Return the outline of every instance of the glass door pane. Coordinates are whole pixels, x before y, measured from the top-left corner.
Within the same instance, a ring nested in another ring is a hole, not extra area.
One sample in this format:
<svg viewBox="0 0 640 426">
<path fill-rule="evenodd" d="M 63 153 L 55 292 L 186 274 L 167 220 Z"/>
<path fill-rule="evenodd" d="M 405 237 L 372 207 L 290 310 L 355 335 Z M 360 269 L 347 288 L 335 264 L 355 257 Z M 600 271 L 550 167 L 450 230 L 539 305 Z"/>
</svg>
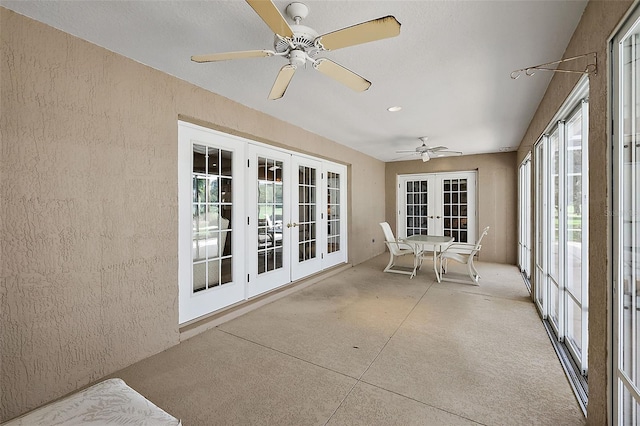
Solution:
<svg viewBox="0 0 640 426">
<path fill-rule="evenodd" d="M 406 215 L 404 224 L 405 236 L 418 235 L 425 235 L 429 234 L 429 217 L 434 215 L 429 213 L 429 205 L 430 187 L 433 187 L 429 180 L 425 178 L 426 179 L 410 180 L 406 181 L 404 185 L 406 189 L 405 197 L 406 201 L 405 207 Z"/>
<path fill-rule="evenodd" d="M 341 209 L 341 174 L 333 172 L 328 172 L 327 176 L 327 253 L 329 254 L 340 251 L 341 245 L 341 222 L 342 218 Z"/>
<path fill-rule="evenodd" d="M 535 299 L 543 317 L 546 319 L 547 315 L 547 294 L 548 290 L 547 281 L 547 252 L 546 252 L 548 237 L 547 228 L 547 196 L 546 189 L 548 186 L 548 176 L 546 169 L 548 162 L 546 158 L 547 151 L 546 146 L 548 138 L 544 136 L 538 143 L 535 148 L 535 195 L 536 199 L 535 206 L 535 218 L 536 222 L 535 245 Z"/>
<path fill-rule="evenodd" d="M 319 195 L 321 179 L 320 173 L 321 163 L 304 157 L 292 156 L 292 169 L 296 171 L 295 184 L 296 188 L 293 192 L 292 204 L 294 208 L 291 219 L 292 223 L 292 246 L 295 247 L 292 262 L 292 279 L 295 280 L 321 270 L 321 261 L 322 247 L 320 243 L 320 199 Z M 335 209 L 339 211 L 339 206 L 334 206 Z M 326 236 L 322 234 L 323 240 Z"/>
<path fill-rule="evenodd" d="M 284 205 L 283 192 L 283 162 L 265 157 L 258 157 L 257 163 L 258 173 L 257 188 L 258 192 L 257 201 L 257 248 L 258 256 L 257 260 L 258 274 L 262 274 L 271 271 L 283 268 L 283 246 L 282 223 L 282 213 Z"/>
<path fill-rule="evenodd" d="M 292 202 L 291 197 L 290 154 L 265 147 L 249 145 L 249 180 L 250 184 L 246 192 L 248 211 L 247 223 L 248 227 L 246 254 L 247 252 L 249 272 L 247 290 L 249 298 L 291 282 L 291 235 L 292 231 L 290 218 Z"/>
<path fill-rule="evenodd" d="M 443 178 L 442 183 L 443 209 L 443 236 L 452 236 L 456 242 L 474 242 L 469 240 L 468 231 L 469 215 L 468 196 L 468 184 L 467 179 L 462 178 L 458 179 L 454 178 Z"/>
<path fill-rule="evenodd" d="M 640 158 L 640 138 L 637 134 L 640 130 L 640 86 L 638 82 L 640 78 L 640 67 L 636 64 L 640 58 L 640 35 L 636 32 L 627 39 L 624 44 L 625 59 L 623 59 L 626 88 L 623 92 L 623 103 L 625 107 L 623 124 L 624 132 L 621 151 L 622 155 L 622 204 L 621 208 L 622 224 L 622 280 L 621 287 L 624 303 L 623 308 L 626 312 L 623 316 L 622 328 L 624 338 L 623 343 L 624 361 L 622 367 L 629 377 L 635 387 L 639 387 L 640 371 L 640 341 L 638 337 L 640 318 L 638 314 L 640 290 L 640 198 L 638 194 L 640 187 L 639 156 Z"/>
<path fill-rule="evenodd" d="M 320 227 L 326 230 L 326 239 L 322 240 L 322 234 L 320 236 L 326 249 L 322 259 L 322 268 L 324 269 L 347 261 L 347 238 L 346 191 L 346 180 L 347 176 L 346 167 L 335 163 L 322 163 L 323 192 L 320 195 L 320 204 L 321 218 Z"/>
<path fill-rule="evenodd" d="M 565 172 L 565 225 L 566 233 L 565 256 L 566 260 L 565 305 L 567 310 L 565 334 L 565 341 L 569 346 L 576 362 L 582 369 L 586 371 L 586 352 L 583 347 L 586 342 L 588 294 L 588 202 L 586 197 L 588 189 L 587 173 L 583 173 L 587 149 L 587 137 L 588 131 L 586 127 L 588 114 L 586 101 L 583 101 L 575 113 L 571 116 L 566 125 Z"/>
<path fill-rule="evenodd" d="M 640 339 L 638 335 L 640 328 L 640 251 L 640 160 L 640 68 L 637 64 L 640 60 L 640 21 L 636 10 L 631 23 L 621 30 L 622 34 L 626 34 L 622 40 L 616 38 L 615 63 L 618 71 L 614 86 L 618 87 L 617 100 L 614 104 L 618 109 L 614 114 L 616 125 L 614 134 L 617 138 L 614 148 L 614 205 L 615 271 L 614 280 L 616 284 L 616 333 L 614 338 L 617 345 L 616 370 L 619 385 L 615 397 L 620 411 L 616 413 L 616 424 L 637 424 L 640 418 Z"/>
<path fill-rule="evenodd" d="M 299 210 L 298 221 L 299 232 L 298 243 L 298 261 L 303 262 L 317 258 L 317 235 L 318 219 L 317 215 L 318 211 L 317 206 L 317 169 L 310 167 L 298 166 L 298 206 Z"/>
<path fill-rule="evenodd" d="M 232 152 L 202 145 L 193 144 L 193 172 L 192 177 L 193 191 L 192 210 L 193 214 L 192 229 L 193 292 L 205 290 L 232 282 L 231 221 L 233 207 L 232 202 L 232 171 L 231 164 Z"/>
</svg>

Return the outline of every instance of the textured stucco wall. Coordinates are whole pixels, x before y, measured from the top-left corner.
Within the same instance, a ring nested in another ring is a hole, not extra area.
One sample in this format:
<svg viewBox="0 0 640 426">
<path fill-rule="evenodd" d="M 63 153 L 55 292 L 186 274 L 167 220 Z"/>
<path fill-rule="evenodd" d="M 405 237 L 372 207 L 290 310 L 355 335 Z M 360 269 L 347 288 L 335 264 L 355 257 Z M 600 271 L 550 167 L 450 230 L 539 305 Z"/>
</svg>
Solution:
<svg viewBox="0 0 640 426">
<path fill-rule="evenodd" d="M 609 83 L 608 40 L 631 5 L 630 1 L 591 1 L 587 6 L 563 57 L 569 57 L 597 51 L 598 73 L 590 75 L 589 112 L 589 326 L 589 400 L 587 414 L 588 423 L 595 425 L 607 424 L 608 383 L 610 376 L 607 360 L 610 348 L 607 340 L 609 327 L 608 322 L 611 290 L 610 275 L 610 256 L 611 226 L 606 213 L 610 205 L 610 195 L 607 188 L 610 181 L 608 174 L 611 167 L 608 145 L 608 102 L 610 98 Z M 580 78 L 575 74 L 555 73 L 519 148 L 519 158 L 523 158 L 539 137 Z"/>
<path fill-rule="evenodd" d="M 397 174 L 429 173 L 477 170 L 477 191 L 478 231 L 489 225 L 490 231 L 483 241 L 483 246 L 479 257 L 482 261 L 512 264 L 517 263 L 517 179 L 516 152 L 441 158 L 426 162 L 416 160 L 386 163 L 385 182 L 386 204 L 386 220 L 396 232 Z"/>
<path fill-rule="evenodd" d="M 384 163 L 135 62 L 0 7 L 1 71 L 1 213 L 0 362 L 0 421 L 4 421 L 178 343 L 177 230 L 177 122 L 179 115 L 215 128 L 345 163 L 350 166 L 350 262 L 359 263 L 385 250 L 381 243 L 372 244 L 368 230 L 377 228 L 384 215 Z"/>
</svg>

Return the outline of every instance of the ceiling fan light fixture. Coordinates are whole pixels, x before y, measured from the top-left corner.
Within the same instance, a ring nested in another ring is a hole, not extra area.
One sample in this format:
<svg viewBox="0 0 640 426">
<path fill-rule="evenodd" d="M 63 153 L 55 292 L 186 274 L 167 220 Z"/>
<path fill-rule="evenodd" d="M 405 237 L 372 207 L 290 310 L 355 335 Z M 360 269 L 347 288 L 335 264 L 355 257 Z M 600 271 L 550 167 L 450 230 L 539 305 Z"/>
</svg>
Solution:
<svg viewBox="0 0 640 426">
<path fill-rule="evenodd" d="M 421 153 L 421 157 L 423 162 L 425 162 L 429 161 L 431 157 L 427 151 L 425 151 Z"/>
<path fill-rule="evenodd" d="M 401 106 L 392 106 L 388 108 L 387 107 L 387 111 L 392 112 L 397 112 L 403 109 L 402 108 Z"/>
</svg>

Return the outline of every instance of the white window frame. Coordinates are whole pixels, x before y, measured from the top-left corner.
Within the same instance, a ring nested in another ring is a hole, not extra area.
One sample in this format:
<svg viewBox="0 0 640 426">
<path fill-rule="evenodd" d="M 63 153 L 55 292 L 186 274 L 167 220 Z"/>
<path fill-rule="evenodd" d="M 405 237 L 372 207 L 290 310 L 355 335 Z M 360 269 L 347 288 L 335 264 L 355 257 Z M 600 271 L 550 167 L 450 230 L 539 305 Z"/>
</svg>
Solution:
<svg viewBox="0 0 640 426">
<path fill-rule="evenodd" d="M 531 166 L 531 152 L 529 152 L 519 166 L 519 178 L 518 182 L 519 194 L 519 202 L 518 206 L 519 210 L 519 242 L 518 261 L 521 272 L 530 280 L 531 276 L 531 231 L 532 227 L 531 212 L 531 175 L 532 171 Z"/>
<path fill-rule="evenodd" d="M 536 205 L 534 215 L 537 230 L 534 235 L 535 255 L 535 303 L 547 327 L 554 331 L 550 334 L 557 349 L 563 351 L 572 358 L 578 369 L 570 380 L 584 411 L 586 400 L 586 378 L 588 371 L 588 185 L 588 107 L 589 82 L 588 76 L 584 76 L 578 83 L 563 105 L 555 115 L 543 134 L 534 146 L 535 182 L 534 190 Z M 566 174 L 567 121 L 578 113 L 582 113 L 582 202 L 581 275 L 581 327 L 580 331 L 581 349 L 577 349 L 570 340 L 566 339 L 570 318 L 567 318 L 568 304 L 572 300 L 577 301 L 569 291 L 567 287 L 568 274 L 567 245 L 569 237 L 567 231 L 566 198 L 568 181 Z M 550 138 L 557 132 L 558 139 L 558 269 L 557 277 L 553 276 L 552 266 L 555 200 L 553 196 L 554 177 L 550 175 L 552 158 Z M 551 307 L 551 288 L 554 284 L 558 286 L 557 306 Z M 558 308 L 557 323 L 552 320 L 551 308 Z M 537 184 L 541 178 L 543 183 L 541 187 Z M 568 369 L 574 369 L 570 365 L 564 365 Z M 539 244 L 539 238 L 543 238 L 542 245 Z"/>
<path fill-rule="evenodd" d="M 639 188 L 632 189 L 631 193 L 636 195 L 629 207 L 625 206 L 624 182 L 625 166 L 623 154 L 624 144 L 629 142 L 625 140 L 624 117 L 625 112 L 623 95 L 625 81 L 624 67 L 621 63 L 624 59 L 622 52 L 625 40 L 637 31 L 640 24 L 640 6 L 636 6 L 623 23 L 611 42 L 611 114 L 613 123 L 611 135 L 612 147 L 612 177 L 610 185 L 612 199 L 610 217 L 612 229 L 612 274 L 611 281 L 613 334 L 611 341 L 613 354 L 611 358 L 612 374 L 610 383 L 612 398 L 610 421 L 612 425 L 637 424 L 640 419 L 640 390 L 639 353 L 634 346 L 638 344 L 640 330 L 634 326 L 629 331 L 631 336 L 630 351 L 625 350 L 624 345 L 623 327 L 625 310 L 624 302 L 625 294 L 622 283 L 624 279 L 624 247 L 625 217 L 628 213 L 632 219 L 640 214 L 638 195 Z M 633 294 L 639 291 L 632 282 L 628 310 L 632 317 L 631 324 L 636 324 L 640 302 Z M 630 394 L 632 409 L 630 413 L 625 412 L 624 394 L 625 390 Z M 638 70 L 634 70 L 630 83 L 633 89 L 639 85 Z M 631 377 L 624 369 L 624 357 L 629 357 L 631 366 Z M 637 117 L 640 112 L 637 108 L 638 100 L 631 105 L 631 117 Z M 634 127 L 637 119 L 631 121 L 632 127 L 629 131 L 631 135 L 637 135 L 640 130 Z M 637 256 L 638 247 L 634 245 L 631 249 L 631 262 Z M 637 232 L 635 221 L 632 220 L 629 232 L 634 236 Z M 636 172 L 630 168 L 631 175 Z M 630 213 L 624 211 L 631 207 Z M 631 179 L 633 187 L 635 181 Z"/>
</svg>

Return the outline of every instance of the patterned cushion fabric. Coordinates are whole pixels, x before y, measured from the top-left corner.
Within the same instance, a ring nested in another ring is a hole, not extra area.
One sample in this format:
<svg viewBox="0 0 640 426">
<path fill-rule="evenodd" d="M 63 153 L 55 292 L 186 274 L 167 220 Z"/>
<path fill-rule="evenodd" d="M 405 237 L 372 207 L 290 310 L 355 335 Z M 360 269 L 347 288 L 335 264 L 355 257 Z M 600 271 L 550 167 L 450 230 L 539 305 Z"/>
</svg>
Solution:
<svg viewBox="0 0 640 426">
<path fill-rule="evenodd" d="M 32 411 L 5 423 L 1 426 L 33 426 L 44 425 L 48 426 L 61 425 L 140 425 L 177 426 L 182 425 L 180 421 L 156 406 L 130 387 L 122 380 L 117 378 L 106 380 L 81 391 Z"/>
</svg>

